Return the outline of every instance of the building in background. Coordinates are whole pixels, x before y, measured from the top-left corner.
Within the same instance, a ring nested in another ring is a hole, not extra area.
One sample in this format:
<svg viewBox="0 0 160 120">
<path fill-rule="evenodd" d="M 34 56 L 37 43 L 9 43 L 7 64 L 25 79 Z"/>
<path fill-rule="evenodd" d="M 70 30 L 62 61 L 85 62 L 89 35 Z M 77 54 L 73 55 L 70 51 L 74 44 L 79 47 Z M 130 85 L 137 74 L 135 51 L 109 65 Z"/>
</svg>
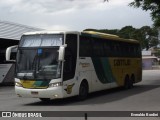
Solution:
<svg viewBox="0 0 160 120">
<path fill-rule="evenodd" d="M 142 51 L 142 66 L 143 70 L 146 70 L 153 69 L 154 66 L 158 65 L 158 58 L 152 55 L 152 51 Z"/>
<path fill-rule="evenodd" d="M 38 28 L 37 28 L 24 25 L 19 24 L 6 21 L 1 21 L 0 19 L 0 84 L 2 83 L 6 83 L 13 82 L 14 78 L 14 64 L 12 63 L 7 62 L 5 58 L 6 49 L 10 46 L 18 45 L 21 35 L 26 32 L 36 31 L 43 30 Z"/>
</svg>

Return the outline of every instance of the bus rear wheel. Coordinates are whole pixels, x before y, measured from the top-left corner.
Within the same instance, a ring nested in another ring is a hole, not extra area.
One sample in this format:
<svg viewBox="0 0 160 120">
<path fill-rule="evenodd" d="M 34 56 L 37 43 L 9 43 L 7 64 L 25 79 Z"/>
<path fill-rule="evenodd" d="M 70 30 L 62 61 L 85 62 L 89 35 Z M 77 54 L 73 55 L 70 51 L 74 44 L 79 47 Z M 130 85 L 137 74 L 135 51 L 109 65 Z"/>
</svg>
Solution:
<svg viewBox="0 0 160 120">
<path fill-rule="evenodd" d="M 81 100 L 85 100 L 87 98 L 88 94 L 88 86 L 87 82 L 83 81 L 80 86 L 79 91 L 78 99 Z"/>
<path fill-rule="evenodd" d="M 128 75 L 126 75 L 124 83 L 124 89 L 130 89 L 131 87 L 131 82 Z"/>
<path fill-rule="evenodd" d="M 128 75 L 126 75 L 124 85 L 124 89 L 128 89 L 133 88 L 133 84 L 135 80 L 135 78 L 133 74 L 131 77 L 130 79 Z"/>
<path fill-rule="evenodd" d="M 130 82 L 130 87 L 133 88 L 133 84 L 135 83 L 135 77 L 133 73 L 130 79 L 131 83 Z"/>
</svg>

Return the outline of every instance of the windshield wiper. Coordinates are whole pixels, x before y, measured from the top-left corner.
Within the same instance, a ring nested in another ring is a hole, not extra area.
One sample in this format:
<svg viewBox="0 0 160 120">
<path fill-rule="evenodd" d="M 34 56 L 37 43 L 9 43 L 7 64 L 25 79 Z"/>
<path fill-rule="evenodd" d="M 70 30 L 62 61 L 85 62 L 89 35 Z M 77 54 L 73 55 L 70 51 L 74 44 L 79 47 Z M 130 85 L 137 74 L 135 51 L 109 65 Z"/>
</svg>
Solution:
<svg viewBox="0 0 160 120">
<path fill-rule="evenodd" d="M 27 80 L 27 73 L 25 73 L 23 77 L 23 80 Z"/>
<path fill-rule="evenodd" d="M 34 71 L 34 67 L 35 69 L 36 67 L 37 55 L 35 55 L 35 56 L 32 63 L 32 68 Z"/>
<path fill-rule="evenodd" d="M 33 60 L 32 65 L 33 75 L 35 79 L 36 77 L 36 70 L 38 57 L 38 54 L 36 54 Z"/>
<path fill-rule="evenodd" d="M 31 79 L 33 79 L 33 73 L 29 73 L 28 72 L 24 73 L 20 73 L 18 74 L 23 74 L 23 76 L 21 75 L 18 76 L 24 80 Z"/>
</svg>

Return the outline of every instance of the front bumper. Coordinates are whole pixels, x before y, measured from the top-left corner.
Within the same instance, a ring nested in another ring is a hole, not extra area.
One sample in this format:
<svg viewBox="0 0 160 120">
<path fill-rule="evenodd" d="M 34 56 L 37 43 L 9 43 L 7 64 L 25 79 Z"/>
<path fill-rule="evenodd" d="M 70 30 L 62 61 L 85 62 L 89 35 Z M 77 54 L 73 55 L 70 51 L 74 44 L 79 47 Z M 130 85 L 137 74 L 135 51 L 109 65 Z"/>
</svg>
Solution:
<svg viewBox="0 0 160 120">
<path fill-rule="evenodd" d="M 21 87 L 19 87 L 15 86 L 15 91 L 17 95 L 17 96 L 21 97 L 36 98 L 47 98 L 54 99 L 63 98 L 63 91 L 62 86 L 49 88 L 43 89 L 29 89 Z"/>
</svg>

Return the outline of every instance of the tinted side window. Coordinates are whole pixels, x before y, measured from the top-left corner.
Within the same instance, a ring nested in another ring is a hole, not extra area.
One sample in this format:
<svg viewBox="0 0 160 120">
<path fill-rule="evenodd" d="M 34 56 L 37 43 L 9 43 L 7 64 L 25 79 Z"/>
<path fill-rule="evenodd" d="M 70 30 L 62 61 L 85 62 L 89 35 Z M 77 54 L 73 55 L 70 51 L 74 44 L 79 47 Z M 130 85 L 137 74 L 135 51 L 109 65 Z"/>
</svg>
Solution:
<svg viewBox="0 0 160 120">
<path fill-rule="evenodd" d="M 104 45 L 104 40 L 98 39 L 99 38 L 95 38 L 92 40 L 93 50 L 93 56 L 102 57 L 104 56 L 104 48 L 103 45 L 104 47 L 103 43 Z"/>
<path fill-rule="evenodd" d="M 74 78 L 75 74 L 76 65 L 77 57 L 77 35 L 75 34 L 67 34 L 66 37 L 66 42 L 67 46 L 65 50 L 65 60 L 64 64 L 63 77 L 64 80 L 68 80 Z"/>
<path fill-rule="evenodd" d="M 80 48 L 79 52 L 79 56 L 82 57 L 88 57 L 92 56 L 92 51 L 91 38 L 85 37 L 86 36 L 81 36 L 80 39 L 80 46 L 79 50 Z"/>
</svg>

